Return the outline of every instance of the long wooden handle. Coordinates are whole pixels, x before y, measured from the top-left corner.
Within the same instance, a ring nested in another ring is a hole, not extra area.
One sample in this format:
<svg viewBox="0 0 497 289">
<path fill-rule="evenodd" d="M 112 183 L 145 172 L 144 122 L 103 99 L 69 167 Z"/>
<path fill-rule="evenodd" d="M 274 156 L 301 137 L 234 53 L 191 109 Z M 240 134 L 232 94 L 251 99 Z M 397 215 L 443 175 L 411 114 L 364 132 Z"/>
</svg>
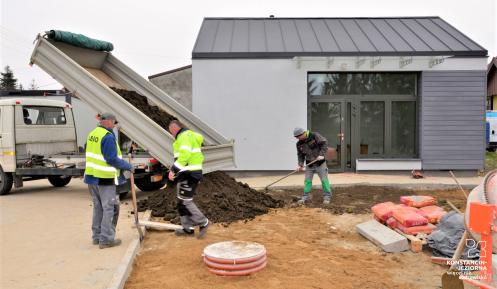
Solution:
<svg viewBox="0 0 497 289">
<path fill-rule="evenodd" d="M 466 198 L 466 199 L 468 198 L 468 194 L 466 192 L 462 187 L 455 176 L 451 170 L 449 172 L 452 177 L 457 184 L 459 188 L 462 192 Z"/>
<path fill-rule="evenodd" d="M 135 225 L 137 228 L 139 234 L 140 240 L 141 242 L 143 239 L 143 233 L 141 230 L 139 223 L 138 213 L 137 204 L 137 199 L 136 195 L 135 186 L 134 175 L 132 171 L 130 174 L 131 189 L 132 197 L 133 209 L 134 213 Z M 131 164 L 131 154 L 129 154 L 129 161 Z"/>
<path fill-rule="evenodd" d="M 460 258 L 463 252 L 466 245 L 466 239 L 467 239 L 469 235 L 467 230 L 466 229 L 460 241 L 454 254 L 452 258 L 453 263 L 451 265 L 450 269 L 452 270 L 456 268 L 458 263 L 453 261 L 459 261 Z"/>
<path fill-rule="evenodd" d="M 299 171 L 298 169 L 296 170 L 295 170 L 281 178 L 266 186 L 265 189 L 266 189 L 272 185 L 292 175 Z M 313 161 L 305 165 L 308 166 L 318 161 L 317 159 Z"/>
</svg>

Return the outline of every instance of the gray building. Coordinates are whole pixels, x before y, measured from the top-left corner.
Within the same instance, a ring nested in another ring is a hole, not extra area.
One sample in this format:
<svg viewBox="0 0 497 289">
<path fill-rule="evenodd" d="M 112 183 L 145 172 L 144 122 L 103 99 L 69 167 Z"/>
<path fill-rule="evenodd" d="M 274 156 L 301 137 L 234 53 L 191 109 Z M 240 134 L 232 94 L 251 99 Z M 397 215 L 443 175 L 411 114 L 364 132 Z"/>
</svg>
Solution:
<svg viewBox="0 0 497 289">
<path fill-rule="evenodd" d="M 162 90 L 185 107 L 191 110 L 192 108 L 192 65 L 188 65 L 175 69 L 152 75 L 148 77 L 149 81 L 151 82 Z"/>
<path fill-rule="evenodd" d="M 330 169 L 337 171 L 358 170 L 476 170 L 484 168 L 484 116 L 485 112 L 487 51 L 448 23 L 437 17 L 348 18 L 205 18 L 192 53 L 193 112 L 225 136 L 235 140 L 237 170 L 291 170 L 297 165 L 295 141 L 291 133 L 294 127 L 301 126 L 322 133 L 328 140 L 331 152 Z"/>
</svg>

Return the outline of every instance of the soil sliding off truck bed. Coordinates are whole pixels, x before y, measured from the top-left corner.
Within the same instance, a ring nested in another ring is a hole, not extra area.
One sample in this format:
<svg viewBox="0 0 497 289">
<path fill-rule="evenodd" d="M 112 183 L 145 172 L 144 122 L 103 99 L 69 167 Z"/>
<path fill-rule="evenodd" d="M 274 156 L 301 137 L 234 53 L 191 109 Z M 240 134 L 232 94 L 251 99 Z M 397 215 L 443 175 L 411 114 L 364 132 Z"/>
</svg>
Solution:
<svg viewBox="0 0 497 289">
<path fill-rule="evenodd" d="M 98 112 L 112 111 L 119 120 L 121 130 L 163 164 L 169 167 L 173 162 L 172 144 L 174 140 L 173 136 L 111 89 L 113 87 L 135 91 L 147 97 L 148 101 L 171 115 L 175 116 L 189 128 L 202 134 L 205 140 L 203 150 L 205 156 L 204 173 L 234 167 L 234 143 L 221 135 L 202 121 L 196 116 L 154 85 L 149 82 L 119 60 L 109 52 L 91 50 L 53 41 L 39 35 L 29 64 L 36 64 L 74 94 Z"/>
</svg>

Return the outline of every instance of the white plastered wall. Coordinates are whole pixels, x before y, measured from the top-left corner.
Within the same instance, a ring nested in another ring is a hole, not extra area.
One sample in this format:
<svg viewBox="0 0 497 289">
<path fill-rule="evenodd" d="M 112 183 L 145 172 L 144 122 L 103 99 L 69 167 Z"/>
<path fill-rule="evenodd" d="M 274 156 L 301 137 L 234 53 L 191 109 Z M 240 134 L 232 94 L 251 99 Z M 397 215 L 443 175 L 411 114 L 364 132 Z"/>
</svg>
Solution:
<svg viewBox="0 0 497 289">
<path fill-rule="evenodd" d="M 227 137 L 235 140 L 235 157 L 238 170 L 287 170 L 294 169 L 297 163 L 295 143 L 292 133 L 294 126 L 307 127 L 307 72 L 319 72 L 376 71 L 380 72 L 397 71 L 462 70 L 480 70 L 486 66 L 486 58 L 418 57 L 384 57 L 380 58 L 366 57 L 337 57 L 333 58 L 319 57 L 299 57 L 292 59 L 193 59 L 193 69 L 192 80 L 193 92 L 192 111 L 201 119 Z"/>
</svg>

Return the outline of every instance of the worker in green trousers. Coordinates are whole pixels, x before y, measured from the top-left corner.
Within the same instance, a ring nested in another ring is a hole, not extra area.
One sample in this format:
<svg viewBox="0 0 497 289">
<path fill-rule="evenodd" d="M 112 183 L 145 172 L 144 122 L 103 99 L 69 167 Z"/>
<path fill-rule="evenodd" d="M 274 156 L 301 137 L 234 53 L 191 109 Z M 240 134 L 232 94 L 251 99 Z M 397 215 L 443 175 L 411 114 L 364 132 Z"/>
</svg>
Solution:
<svg viewBox="0 0 497 289">
<path fill-rule="evenodd" d="M 302 197 L 298 202 L 302 204 L 310 200 L 309 194 L 310 194 L 312 187 L 312 180 L 315 172 L 320 178 L 322 184 L 322 188 L 324 193 L 323 204 L 328 205 L 331 199 L 332 193 L 328 177 L 328 170 L 325 157 L 328 147 L 326 138 L 316 132 L 312 132 L 299 127 L 295 128 L 293 133 L 294 137 L 298 139 L 296 146 L 297 148 L 298 164 L 297 170 L 301 171 L 305 171 L 304 191 Z M 304 169 L 304 163 L 307 164 L 311 163 L 313 162 Z"/>
</svg>

